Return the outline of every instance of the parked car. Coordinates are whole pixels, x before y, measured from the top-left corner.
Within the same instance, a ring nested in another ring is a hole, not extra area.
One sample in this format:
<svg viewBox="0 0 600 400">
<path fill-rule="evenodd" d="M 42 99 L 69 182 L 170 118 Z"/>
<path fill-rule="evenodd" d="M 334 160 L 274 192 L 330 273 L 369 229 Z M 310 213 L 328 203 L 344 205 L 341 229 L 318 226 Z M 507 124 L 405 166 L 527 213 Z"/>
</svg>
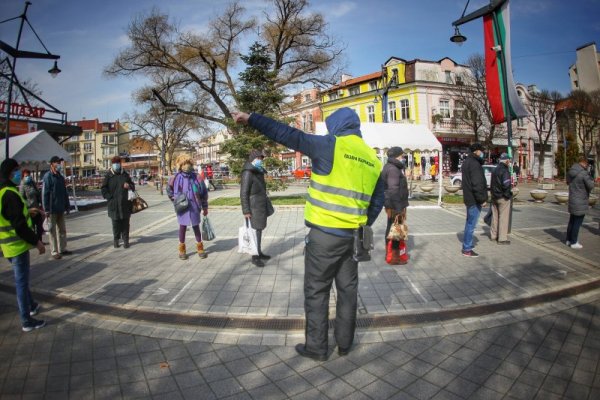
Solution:
<svg viewBox="0 0 600 400">
<path fill-rule="evenodd" d="M 483 165 L 484 173 L 486 181 L 487 187 L 488 188 L 490 188 L 491 182 L 491 176 L 492 172 L 496 167 L 496 165 Z M 451 175 L 450 179 L 452 187 L 453 186 L 461 186 L 462 184 L 462 172 L 458 172 L 458 173 Z"/>
<path fill-rule="evenodd" d="M 293 174 L 296 179 L 309 178 L 311 177 L 312 171 L 312 170 L 310 166 L 304 166 L 306 167 L 298 168 L 292 172 L 294 173 Z"/>
</svg>

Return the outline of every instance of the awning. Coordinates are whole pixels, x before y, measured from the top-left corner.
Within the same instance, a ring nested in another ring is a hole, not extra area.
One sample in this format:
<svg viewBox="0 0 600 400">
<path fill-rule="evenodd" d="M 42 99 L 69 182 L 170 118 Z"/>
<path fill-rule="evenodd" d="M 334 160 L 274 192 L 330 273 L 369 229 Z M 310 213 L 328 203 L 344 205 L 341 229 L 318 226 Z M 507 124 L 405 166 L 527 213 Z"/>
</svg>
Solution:
<svg viewBox="0 0 600 400">
<path fill-rule="evenodd" d="M 57 156 L 64 159 L 67 162 L 71 162 L 70 154 L 51 137 L 47 132 L 42 130 L 30 133 L 10 137 L 9 142 L 9 157 L 14 159 L 26 166 L 48 166 L 49 161 L 52 156 Z M 5 146 L 5 138 L 0 141 L 0 162 L 6 158 L 4 150 Z"/>
</svg>

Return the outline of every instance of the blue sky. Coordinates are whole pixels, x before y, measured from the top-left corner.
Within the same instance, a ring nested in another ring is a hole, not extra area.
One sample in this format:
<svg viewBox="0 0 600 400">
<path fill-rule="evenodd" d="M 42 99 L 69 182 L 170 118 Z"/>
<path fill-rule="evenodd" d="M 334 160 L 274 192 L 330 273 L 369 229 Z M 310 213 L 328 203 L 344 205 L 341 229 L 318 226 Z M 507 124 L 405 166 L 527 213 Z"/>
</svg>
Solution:
<svg viewBox="0 0 600 400">
<path fill-rule="evenodd" d="M 46 100 L 68 114 L 70 120 L 99 118 L 102 122 L 120 119 L 124 113 L 132 110 L 131 92 L 143 83 L 142 79 L 121 78 L 107 79 L 102 76 L 102 70 L 127 43 L 126 28 L 132 17 L 155 6 L 171 15 L 183 27 L 202 31 L 210 20 L 230 2 L 218 0 L 173 0 L 165 1 L 143 0 L 33 0 L 28 12 L 29 20 L 50 51 L 61 56 L 59 63 L 62 73 L 53 80 L 46 71 L 52 66 L 49 61 L 18 59 L 17 74 L 21 80 L 30 78 L 36 81 Z M 469 39 L 461 48 L 448 40 L 453 33 L 451 22 L 459 18 L 467 0 L 373 0 L 369 1 L 347 0 L 312 0 L 311 9 L 324 13 L 331 33 L 347 45 L 346 55 L 348 63 L 347 73 L 357 76 L 377 71 L 388 58 L 394 56 L 406 59 L 438 60 L 446 56 L 463 63 L 472 53 L 483 53 L 482 21 L 478 20 L 462 25 L 461 32 Z M 511 0 L 513 73 L 517 82 L 536 85 L 541 89 L 557 90 L 565 94 L 570 90 L 568 69 L 575 61 L 575 49 L 594 40 L 600 48 L 600 0 Z M 24 7 L 24 0 L 1 0 L 0 21 L 20 14 Z M 0 39 L 15 47 L 19 24 L 13 22 L 0 25 Z M 42 50 L 31 31 L 26 26 L 20 49 L 35 51 Z M 241 1 L 250 14 L 260 17 L 266 4 L 262 0 Z M 488 0 L 471 0 L 467 13 L 488 4 Z M 247 38 L 249 44 L 255 38 Z"/>
</svg>

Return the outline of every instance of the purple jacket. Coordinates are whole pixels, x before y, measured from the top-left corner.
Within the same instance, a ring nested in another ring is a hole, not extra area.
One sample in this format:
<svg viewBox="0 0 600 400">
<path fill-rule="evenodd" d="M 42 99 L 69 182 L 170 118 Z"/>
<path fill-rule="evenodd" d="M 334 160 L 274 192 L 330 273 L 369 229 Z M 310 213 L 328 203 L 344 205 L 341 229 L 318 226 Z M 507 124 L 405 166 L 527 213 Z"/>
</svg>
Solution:
<svg viewBox="0 0 600 400">
<path fill-rule="evenodd" d="M 175 197 L 181 192 L 186 193 L 189 201 L 189 208 L 185 213 L 177 215 L 178 222 L 180 225 L 191 226 L 199 225 L 201 221 L 200 212 L 203 209 L 208 209 L 208 191 L 202 179 L 195 173 L 189 174 L 185 172 L 178 172 L 169 184 L 169 188 L 172 194 L 170 197 Z"/>
</svg>

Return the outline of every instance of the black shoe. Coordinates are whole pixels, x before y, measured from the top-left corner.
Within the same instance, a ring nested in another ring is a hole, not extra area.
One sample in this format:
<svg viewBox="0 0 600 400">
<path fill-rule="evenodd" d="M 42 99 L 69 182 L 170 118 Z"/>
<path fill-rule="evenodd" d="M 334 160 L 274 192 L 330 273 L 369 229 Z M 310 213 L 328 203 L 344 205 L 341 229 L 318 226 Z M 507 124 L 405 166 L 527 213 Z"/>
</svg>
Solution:
<svg viewBox="0 0 600 400">
<path fill-rule="evenodd" d="M 350 352 L 351 348 L 352 347 L 344 348 L 338 346 L 338 355 L 341 356 L 346 356 Z"/>
<path fill-rule="evenodd" d="M 114 245 L 114 248 L 119 248 L 120 246 L 119 241 L 120 240 L 116 239 L 114 241 L 113 247 Z"/>
<path fill-rule="evenodd" d="M 38 304 L 40 303 L 36 303 L 36 304 L 31 306 L 30 316 L 32 317 L 36 315 L 40 312 L 41 308 L 42 307 Z"/>
<path fill-rule="evenodd" d="M 258 267 L 264 267 L 265 265 L 263 261 L 261 260 L 259 256 L 252 256 L 252 261 L 251 259 L 252 264 Z"/>
<path fill-rule="evenodd" d="M 468 250 L 470 251 L 462 251 L 462 255 L 466 257 L 469 257 L 474 258 L 479 257 L 479 254 L 472 250 Z"/>
<path fill-rule="evenodd" d="M 263 253 L 260 253 L 259 256 L 260 259 L 267 260 L 271 259 L 271 256 Z"/>
<path fill-rule="evenodd" d="M 127 240 L 125 240 L 123 244 L 124 249 L 125 248 L 129 248 L 130 246 L 129 241 Z"/>
<path fill-rule="evenodd" d="M 296 352 L 301 356 L 305 357 L 310 358 L 317 361 L 325 361 L 329 358 L 327 354 L 319 354 L 306 350 L 305 345 L 303 344 L 297 344 L 295 347 Z"/>
<path fill-rule="evenodd" d="M 508 240 L 504 240 L 506 241 L 498 241 L 497 244 L 500 245 L 510 245 L 510 241 Z"/>
<path fill-rule="evenodd" d="M 44 320 L 38 320 L 31 318 L 26 322 L 22 325 L 22 331 L 25 332 L 29 332 L 35 329 L 39 329 L 44 327 L 46 324 Z"/>
<path fill-rule="evenodd" d="M 70 255 L 74 254 L 70 251 L 67 250 L 60 252 L 60 255 Z"/>
</svg>

